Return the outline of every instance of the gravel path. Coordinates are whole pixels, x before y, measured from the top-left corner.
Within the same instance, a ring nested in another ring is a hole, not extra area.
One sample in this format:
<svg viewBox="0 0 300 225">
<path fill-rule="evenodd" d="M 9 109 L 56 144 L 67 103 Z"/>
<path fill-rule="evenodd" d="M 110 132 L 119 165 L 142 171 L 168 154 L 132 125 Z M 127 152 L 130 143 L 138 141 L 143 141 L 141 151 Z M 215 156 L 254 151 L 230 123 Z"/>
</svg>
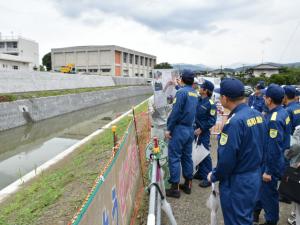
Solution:
<svg viewBox="0 0 300 225">
<path fill-rule="evenodd" d="M 178 225 L 210 225 L 210 210 L 206 206 L 206 202 L 209 196 L 210 192 L 210 188 L 206 188 L 204 189 L 199 187 L 198 184 L 199 182 L 197 180 L 193 180 L 193 186 L 191 195 L 187 195 L 182 192 L 180 199 L 168 198 L 168 200 L 172 207 L 172 209 Z M 280 221 L 277 225 L 286 225 L 287 218 L 290 213 L 291 205 L 281 204 L 280 207 Z M 216 163 L 216 142 L 214 139 L 212 142 L 212 154 L 213 162 Z M 223 219 L 220 208 L 218 217 L 219 225 L 224 224 Z M 165 216 L 164 215 L 162 224 L 169 224 Z M 262 214 L 261 216 L 261 221 L 264 221 Z"/>
</svg>

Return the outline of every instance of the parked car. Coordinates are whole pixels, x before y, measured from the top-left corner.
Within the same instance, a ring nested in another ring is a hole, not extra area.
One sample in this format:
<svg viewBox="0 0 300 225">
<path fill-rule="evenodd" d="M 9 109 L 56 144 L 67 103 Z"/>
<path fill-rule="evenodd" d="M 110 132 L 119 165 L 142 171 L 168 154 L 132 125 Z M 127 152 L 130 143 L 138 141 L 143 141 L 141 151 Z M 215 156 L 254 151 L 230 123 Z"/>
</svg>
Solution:
<svg viewBox="0 0 300 225">
<path fill-rule="evenodd" d="M 247 86 L 246 84 L 245 89 L 245 96 L 248 97 L 254 92 L 254 91 L 251 86 Z"/>
</svg>

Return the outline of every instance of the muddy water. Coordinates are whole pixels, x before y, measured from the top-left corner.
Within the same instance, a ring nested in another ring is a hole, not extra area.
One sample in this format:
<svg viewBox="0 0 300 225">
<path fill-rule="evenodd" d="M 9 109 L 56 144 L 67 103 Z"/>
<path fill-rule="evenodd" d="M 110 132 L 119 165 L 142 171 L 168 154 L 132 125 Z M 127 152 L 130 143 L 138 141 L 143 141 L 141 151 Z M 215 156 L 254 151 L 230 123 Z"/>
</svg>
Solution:
<svg viewBox="0 0 300 225">
<path fill-rule="evenodd" d="M 129 99 L 125 99 L 94 107 L 42 121 L 29 125 L 16 128 L 6 131 L 0 133 L 0 190 L 42 164 L 55 156 L 80 140 L 111 121 L 123 113 L 129 110 L 132 106 L 138 104 L 150 96 L 139 96 Z"/>
</svg>

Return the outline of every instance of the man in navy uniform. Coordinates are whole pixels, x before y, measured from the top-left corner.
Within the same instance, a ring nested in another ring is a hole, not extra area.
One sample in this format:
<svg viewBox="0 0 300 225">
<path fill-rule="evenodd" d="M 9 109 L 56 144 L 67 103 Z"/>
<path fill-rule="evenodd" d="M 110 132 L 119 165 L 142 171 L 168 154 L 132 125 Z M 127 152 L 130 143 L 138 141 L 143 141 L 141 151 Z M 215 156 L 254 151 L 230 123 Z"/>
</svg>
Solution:
<svg viewBox="0 0 300 225">
<path fill-rule="evenodd" d="M 200 92 L 201 97 L 199 97 L 196 114 L 195 123 L 195 136 L 198 137 L 198 145 L 203 145 L 208 151 L 210 147 L 210 129 L 214 126 L 216 122 L 217 112 L 215 104 L 211 98 L 214 88 L 213 82 L 206 80 L 201 84 L 199 94 Z M 208 187 L 211 183 L 207 181 L 207 176 L 210 171 L 212 171 L 212 162 L 210 154 L 199 164 L 197 172 L 194 177 L 200 179 L 199 187 Z"/>
<path fill-rule="evenodd" d="M 263 112 L 264 108 L 264 100 L 262 91 L 265 87 L 263 81 L 261 81 L 256 85 L 255 90 L 255 92 L 249 96 L 248 104 L 250 107 L 255 109 L 260 112 Z"/>
<path fill-rule="evenodd" d="M 292 128 L 291 131 L 291 135 L 294 133 L 295 129 L 299 124 L 300 126 L 300 106 L 298 101 L 297 103 L 295 99 L 296 95 L 296 88 L 290 85 L 285 85 L 287 86 L 284 86 L 285 95 L 283 101 L 285 108 L 288 113 L 291 120 L 291 124 Z"/>
<path fill-rule="evenodd" d="M 181 80 L 183 87 L 178 90 L 174 101 L 172 111 L 167 121 L 167 130 L 164 136 L 169 139 L 168 150 L 168 155 L 170 176 L 169 183 L 171 183 L 171 188 L 166 190 L 166 196 L 171 197 L 180 198 L 179 186 L 180 178 L 180 165 L 182 166 L 182 170 L 185 181 L 183 185 L 181 185 L 184 192 L 190 195 L 191 191 L 191 186 L 193 175 L 192 149 L 193 135 L 194 131 L 193 127 L 196 111 L 197 102 L 198 102 L 197 94 L 192 87 L 194 79 L 194 74 L 189 70 L 184 70 L 181 76 Z"/>
<path fill-rule="evenodd" d="M 258 224 L 259 215 L 262 208 L 264 209 L 266 222 L 263 224 L 270 225 L 276 225 L 279 219 L 279 194 L 277 188 L 279 179 L 282 177 L 286 166 L 284 155 L 284 151 L 290 147 L 290 135 L 291 131 L 290 120 L 288 113 L 284 109 L 281 104 L 284 97 L 284 92 L 283 88 L 276 84 L 272 84 L 266 89 L 265 103 L 269 110 L 265 117 L 267 126 L 266 141 L 266 153 L 264 159 L 262 170 L 262 180 L 263 180 L 260 192 L 259 200 L 256 205 L 254 213 L 254 223 Z"/>
<path fill-rule="evenodd" d="M 245 103 L 244 96 L 244 86 L 242 82 L 237 79 L 231 78 L 221 80 L 220 89 L 215 91 L 220 93 L 220 100 L 222 105 L 231 111 L 221 133 L 218 143 L 218 159 L 217 166 L 208 175 L 208 181 L 213 182 L 219 181 L 220 197 L 224 220 L 225 225 L 252 225 L 253 219 L 252 215 L 261 184 L 261 166 L 264 148 L 264 137 L 266 130 L 262 115 L 256 110 L 252 109 Z"/>
</svg>

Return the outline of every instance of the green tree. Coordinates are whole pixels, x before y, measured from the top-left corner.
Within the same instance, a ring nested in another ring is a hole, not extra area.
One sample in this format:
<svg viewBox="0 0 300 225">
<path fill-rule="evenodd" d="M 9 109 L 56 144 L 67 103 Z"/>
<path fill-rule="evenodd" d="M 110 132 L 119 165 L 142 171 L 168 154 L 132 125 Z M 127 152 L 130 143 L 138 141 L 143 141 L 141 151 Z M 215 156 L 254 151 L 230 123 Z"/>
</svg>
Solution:
<svg viewBox="0 0 300 225">
<path fill-rule="evenodd" d="M 39 66 L 39 71 L 45 71 L 45 67 L 42 65 Z"/>
<path fill-rule="evenodd" d="M 155 69 L 173 69 L 172 65 L 171 65 L 167 62 L 161 62 L 163 63 L 156 64 L 154 68 Z"/>
<path fill-rule="evenodd" d="M 45 67 L 46 65 L 47 71 L 50 71 L 52 69 L 51 58 L 51 52 L 50 52 L 46 54 L 45 54 L 42 59 L 42 63 Z"/>
</svg>

